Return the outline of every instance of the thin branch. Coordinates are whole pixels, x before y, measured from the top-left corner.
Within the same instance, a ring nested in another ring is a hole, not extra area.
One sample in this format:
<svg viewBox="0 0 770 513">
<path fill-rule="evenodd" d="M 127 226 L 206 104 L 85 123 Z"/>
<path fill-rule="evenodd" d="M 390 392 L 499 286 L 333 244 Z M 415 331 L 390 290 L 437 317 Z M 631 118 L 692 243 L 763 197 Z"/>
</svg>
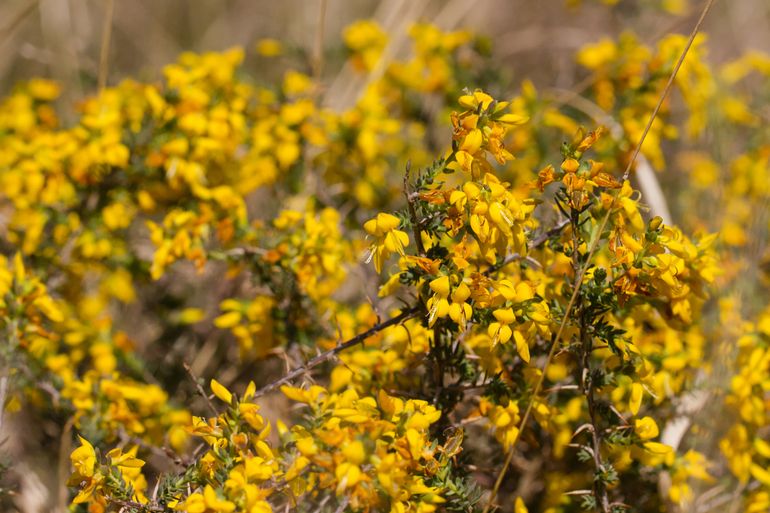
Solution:
<svg viewBox="0 0 770 513">
<path fill-rule="evenodd" d="M 424 257 L 426 253 L 421 236 L 421 227 L 417 217 L 415 207 L 414 208 L 415 195 L 409 193 L 409 180 L 411 168 L 411 161 L 407 161 L 403 184 L 403 191 L 407 204 L 413 230 L 413 234 L 419 255 Z"/>
<path fill-rule="evenodd" d="M 118 435 L 123 444 L 132 444 L 140 447 L 161 457 L 170 459 L 175 464 L 178 466 L 183 467 L 187 466 L 185 461 L 171 449 L 165 446 L 161 447 L 148 443 L 140 438 L 133 436 L 126 432 L 124 428 L 119 428 Z"/>
<path fill-rule="evenodd" d="M 183 365 L 188 374 L 194 383 L 198 392 L 206 401 L 209 408 L 215 417 L 219 415 L 219 413 L 213 404 L 210 396 L 206 392 L 199 380 L 188 363 L 184 362 Z"/>
<path fill-rule="evenodd" d="M 335 513 L 342 513 L 347 507 L 349 502 L 349 498 L 350 497 L 346 496 L 340 501 L 339 505 L 335 511 Z"/>
<path fill-rule="evenodd" d="M 377 324 L 366 331 L 318 355 L 310 360 L 305 364 L 293 370 L 280 379 L 273 382 L 263 387 L 256 392 L 255 397 L 259 397 L 285 384 L 289 383 L 298 377 L 306 373 L 311 369 L 331 359 L 341 352 L 349 348 L 362 343 L 371 336 L 387 328 L 401 323 L 415 316 L 422 308 L 418 306 L 414 306 L 403 311 L 399 314 L 383 322 Z"/>
<path fill-rule="evenodd" d="M 640 152 L 642 146 L 662 105 L 669 93 L 673 83 L 694 41 L 706 16 L 711 8 L 715 0 L 708 0 L 696 24 L 693 29 L 687 42 L 674 68 L 662 93 L 657 104 L 650 117 L 623 175 L 623 179 L 627 181 L 634 163 Z"/>
</svg>

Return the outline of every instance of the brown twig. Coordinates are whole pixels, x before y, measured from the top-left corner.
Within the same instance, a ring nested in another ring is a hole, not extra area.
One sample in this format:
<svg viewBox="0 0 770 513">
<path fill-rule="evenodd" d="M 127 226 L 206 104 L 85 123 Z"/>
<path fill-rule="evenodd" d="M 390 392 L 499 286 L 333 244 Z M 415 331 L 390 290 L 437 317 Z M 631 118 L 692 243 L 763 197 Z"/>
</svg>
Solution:
<svg viewBox="0 0 770 513">
<path fill-rule="evenodd" d="M 387 320 L 377 324 L 366 331 L 316 356 L 303 365 L 294 369 L 283 377 L 261 388 L 256 392 L 255 397 L 259 397 L 274 390 L 282 385 L 289 383 L 298 377 L 306 373 L 311 369 L 326 361 L 331 359 L 341 352 L 349 348 L 362 343 L 371 336 L 387 328 L 401 323 L 410 318 L 414 317 L 422 308 L 418 306 L 414 306 L 403 311 L 399 314 Z"/>
<path fill-rule="evenodd" d="M 697 35 L 704 20 L 715 0 L 708 0 L 696 24 L 693 29 L 687 42 L 676 64 L 652 113 L 628 164 L 622 178 L 627 181 L 634 163 L 641 150 L 643 143 L 647 136 L 658 113 L 669 93 L 675 79 L 694 40 Z"/>
<path fill-rule="evenodd" d="M 187 362 L 184 362 L 183 365 L 188 374 L 194 383 L 198 392 L 206 401 L 209 408 L 214 416 L 218 416 L 219 413 L 212 402 L 209 394 L 207 394 L 191 367 Z"/>
<path fill-rule="evenodd" d="M 344 512 L 348 505 L 349 501 L 350 500 L 348 496 L 346 496 L 340 501 L 339 505 L 335 511 L 335 513 L 340 513 Z"/>
<path fill-rule="evenodd" d="M 168 458 L 176 465 L 182 467 L 187 467 L 186 462 L 170 448 L 165 446 L 162 447 L 150 444 L 138 437 L 131 435 L 122 428 L 119 428 L 118 435 L 123 444 L 132 444 L 140 447 L 163 458 Z"/>
<path fill-rule="evenodd" d="M 426 253 L 421 236 L 421 227 L 417 217 L 415 208 L 414 207 L 414 200 L 416 199 L 416 195 L 409 193 L 409 180 L 411 168 L 411 161 L 407 161 L 403 184 L 403 191 L 406 201 L 412 224 L 413 234 L 418 252 L 421 256 L 425 257 Z"/>
</svg>

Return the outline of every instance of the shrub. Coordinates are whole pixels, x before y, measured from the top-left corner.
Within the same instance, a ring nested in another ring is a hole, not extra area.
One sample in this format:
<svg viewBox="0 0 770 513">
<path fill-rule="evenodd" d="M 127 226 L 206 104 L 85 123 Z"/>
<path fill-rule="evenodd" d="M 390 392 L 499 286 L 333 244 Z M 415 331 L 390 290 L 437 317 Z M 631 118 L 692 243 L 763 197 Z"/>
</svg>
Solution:
<svg viewBox="0 0 770 513">
<path fill-rule="evenodd" d="M 287 69 L 280 84 L 262 85 L 242 67 L 243 50 L 181 56 L 158 83 L 123 82 L 81 102 L 75 123 L 60 123 L 54 105 L 60 86 L 44 79 L 22 83 L 0 104 L 0 178 L 5 224 L 0 272 L 0 324 L 7 340 L 2 393 L 7 411 L 24 408 L 29 421 L 53 418 L 71 455 L 71 511 L 201 512 L 262 511 L 486 511 L 495 506 L 514 511 L 658 511 L 710 504 L 692 489 L 734 486 L 744 511 L 764 511 L 770 502 L 770 446 L 767 442 L 770 312 L 715 293 L 740 286 L 766 298 L 755 241 L 766 241 L 766 220 L 751 221 L 768 200 L 768 141 L 759 102 L 735 86 L 749 75 L 767 92 L 770 58 L 755 52 L 717 69 L 706 60 L 706 39 L 698 35 L 681 70 L 675 70 L 688 38 L 668 35 L 651 49 L 629 34 L 585 47 L 576 55 L 590 85 L 586 95 L 557 99 L 524 81 L 519 94 L 500 101 L 477 87 L 506 91 L 503 78 L 486 83 L 494 66 L 481 39 L 468 32 L 445 32 L 424 23 L 412 26 L 413 54 L 382 67 L 388 37 L 374 22 L 362 20 L 344 31 L 348 63 L 368 82 L 349 109 L 325 108 L 320 83 L 297 69 Z M 683 169 L 682 228 L 672 225 L 665 203 L 646 206 L 636 186 L 654 194 L 654 170 L 666 168 L 671 154 Z M 719 126 L 735 157 L 714 157 L 696 146 L 710 126 Z M 653 111 L 672 75 L 678 96 Z M 721 451 L 708 454 L 695 438 L 708 431 Z M 281 53 L 279 41 L 258 44 L 263 60 Z M 703 408 L 733 416 L 729 426 L 695 412 Z M 704 219 L 703 205 L 717 199 L 721 210 Z M 665 139 L 677 139 L 677 150 L 666 150 Z"/>
</svg>

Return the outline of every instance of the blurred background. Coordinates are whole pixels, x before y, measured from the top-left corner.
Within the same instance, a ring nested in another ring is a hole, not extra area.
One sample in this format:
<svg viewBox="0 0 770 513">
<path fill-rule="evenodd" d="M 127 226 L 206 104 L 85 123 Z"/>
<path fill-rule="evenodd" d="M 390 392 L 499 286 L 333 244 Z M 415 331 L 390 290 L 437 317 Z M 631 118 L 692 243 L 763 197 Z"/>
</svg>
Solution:
<svg viewBox="0 0 770 513">
<path fill-rule="evenodd" d="M 331 85 L 342 67 L 341 29 L 359 18 L 375 18 L 395 42 L 404 37 L 408 26 L 416 20 L 429 21 L 444 29 L 468 28 L 488 37 L 501 67 L 518 79 L 531 78 L 538 86 L 569 88 L 579 80 L 573 53 L 583 44 L 632 30 L 644 43 L 651 44 L 670 32 L 688 33 L 703 6 L 694 0 L 473 0 L 284 0 L 279 2 L 263 0 L 0 0 L 0 93 L 8 92 L 18 80 L 40 75 L 65 83 L 63 103 L 74 100 L 94 91 L 107 11 L 113 9 L 109 54 L 109 85 L 123 78 L 155 79 L 163 65 L 174 61 L 182 51 L 214 51 L 240 45 L 251 51 L 256 40 L 273 36 L 307 54 L 308 69 L 317 38 L 321 36 L 327 62 L 322 75 Z M 770 3 L 766 0 L 717 1 L 703 29 L 717 44 L 711 46 L 712 58 L 716 64 L 736 57 L 748 49 L 770 51 Z M 407 47 L 393 44 L 394 55 Z M 319 35 L 319 20 L 324 9 L 324 23 Z"/>
</svg>

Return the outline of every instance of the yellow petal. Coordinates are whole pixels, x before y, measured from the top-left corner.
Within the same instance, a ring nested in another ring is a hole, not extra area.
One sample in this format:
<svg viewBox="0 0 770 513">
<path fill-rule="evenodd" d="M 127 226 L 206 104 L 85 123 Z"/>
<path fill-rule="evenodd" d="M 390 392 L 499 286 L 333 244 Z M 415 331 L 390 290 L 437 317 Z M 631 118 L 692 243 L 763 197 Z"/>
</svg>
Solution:
<svg viewBox="0 0 770 513">
<path fill-rule="evenodd" d="M 226 403 L 230 404 L 232 400 L 232 395 L 230 391 L 216 380 L 212 379 L 210 384 L 212 392 L 220 399 Z"/>
<path fill-rule="evenodd" d="M 665 444 L 660 443 L 656 442 L 644 442 L 644 448 L 649 452 L 658 455 L 666 455 L 673 452 L 673 448 Z"/>
<path fill-rule="evenodd" d="M 500 116 L 497 120 L 499 122 L 512 125 L 517 125 L 525 123 L 529 120 L 529 117 L 510 113 Z"/>
<path fill-rule="evenodd" d="M 500 323 L 505 324 L 512 324 L 515 320 L 515 315 L 512 309 L 508 308 L 509 309 L 498 309 L 493 311 L 493 315 Z"/>
<path fill-rule="evenodd" d="M 450 290 L 450 282 L 448 276 L 442 276 L 431 281 L 429 285 L 432 290 L 437 294 L 445 298 L 449 296 Z"/>
<path fill-rule="evenodd" d="M 513 332 L 513 336 L 519 356 L 526 362 L 529 363 L 530 359 L 530 355 L 528 343 L 522 334 L 517 330 Z"/>
<path fill-rule="evenodd" d="M 348 461 L 356 465 L 363 463 L 366 457 L 364 447 L 361 441 L 357 440 L 353 442 L 348 444 L 342 449 L 342 453 Z"/>
<path fill-rule="evenodd" d="M 400 225 L 400 219 L 397 217 L 390 214 L 384 213 L 378 213 L 376 219 L 377 228 L 380 230 L 380 233 L 384 233 L 389 231 L 394 230 Z"/>
<path fill-rule="evenodd" d="M 241 318 L 241 313 L 237 311 L 231 311 L 218 316 L 214 321 L 214 325 L 219 328 L 224 329 L 231 328 L 235 326 L 240 322 Z"/>
<path fill-rule="evenodd" d="M 643 440 L 648 440 L 657 437 L 659 433 L 659 429 L 655 421 L 651 417 L 647 416 L 640 419 L 635 419 L 635 431 L 638 436 Z"/>
<path fill-rule="evenodd" d="M 377 223 L 376 219 L 371 219 L 367 221 L 366 221 L 363 226 L 365 231 L 370 235 L 375 236 L 377 235 Z"/>
<path fill-rule="evenodd" d="M 452 294 L 452 301 L 459 303 L 464 303 L 466 299 L 470 296 L 471 292 L 469 287 L 464 283 L 460 283 L 457 287 Z"/>
<path fill-rule="evenodd" d="M 473 154 L 477 152 L 480 148 L 482 144 L 483 140 L 482 132 L 478 129 L 474 129 L 467 134 L 463 140 L 463 142 L 460 147 L 460 150 Z"/>
<path fill-rule="evenodd" d="M 752 464 L 750 469 L 752 476 L 766 486 L 770 486 L 770 471 L 756 464 Z"/>
</svg>

